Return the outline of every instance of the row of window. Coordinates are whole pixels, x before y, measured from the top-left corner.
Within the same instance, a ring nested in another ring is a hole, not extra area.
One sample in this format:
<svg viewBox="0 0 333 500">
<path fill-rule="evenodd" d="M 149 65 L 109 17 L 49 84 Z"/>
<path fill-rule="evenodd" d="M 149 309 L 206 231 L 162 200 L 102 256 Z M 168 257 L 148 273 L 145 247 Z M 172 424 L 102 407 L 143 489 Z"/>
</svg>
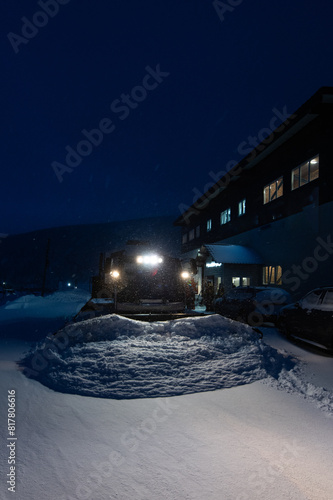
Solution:
<svg viewBox="0 0 333 500">
<path fill-rule="evenodd" d="M 220 224 L 223 225 L 227 223 L 231 220 L 231 208 L 228 208 L 220 213 Z M 241 216 L 245 214 L 246 210 L 246 199 L 242 199 L 238 204 L 238 216 Z M 207 231 L 210 231 L 212 227 L 212 221 L 210 218 L 207 222 Z"/>
<path fill-rule="evenodd" d="M 291 189 L 292 191 L 318 178 L 319 178 L 319 155 L 316 156 L 298 166 L 291 171 Z M 283 176 L 280 177 L 264 187 L 263 192 L 263 203 L 266 204 L 283 195 Z"/>
<path fill-rule="evenodd" d="M 281 266 L 264 266 L 263 269 L 263 280 L 262 278 L 263 285 L 282 285 L 282 270 Z M 232 284 L 234 287 L 245 286 L 250 286 L 251 282 L 250 277 L 246 277 L 232 277 Z"/>
<path fill-rule="evenodd" d="M 318 178 L 319 176 L 319 155 L 316 156 L 298 166 L 291 171 L 291 189 L 292 191 Z M 263 203 L 266 204 L 282 196 L 283 196 L 283 176 L 282 176 L 263 187 Z M 188 234 L 183 234 L 182 243 L 184 244 L 200 236 L 200 226 L 197 226 L 195 230 L 194 229 L 190 230 Z M 230 207 L 220 212 L 220 225 L 227 224 L 231 219 L 231 209 Z M 246 212 L 246 200 L 245 198 L 238 202 L 238 216 L 243 216 Z M 212 231 L 212 219 L 208 219 L 206 223 L 206 228 L 207 232 Z"/>
<path fill-rule="evenodd" d="M 194 229 L 192 229 L 188 232 L 190 233 L 183 234 L 182 241 L 183 244 L 187 243 L 187 241 L 191 241 L 195 238 L 199 238 L 200 236 L 200 227 L 199 225 Z"/>
<path fill-rule="evenodd" d="M 282 266 L 263 266 L 263 276 L 262 281 L 263 285 L 282 285 Z M 250 286 L 250 281 L 251 283 L 250 277 L 232 277 L 232 284 L 234 287 L 245 286 Z"/>
<path fill-rule="evenodd" d="M 318 178 L 319 176 L 319 154 L 313 158 L 292 170 L 292 191 Z"/>
<path fill-rule="evenodd" d="M 195 238 L 198 238 L 200 235 L 200 226 L 198 226 L 194 229 L 190 229 L 189 233 L 183 234 L 182 241 L 183 244 L 187 243 L 187 241 L 191 241 Z M 231 208 L 229 208 L 220 213 L 220 224 L 223 225 L 231 220 Z M 238 216 L 244 215 L 246 211 L 246 199 L 242 199 L 238 204 Z M 211 231 L 212 227 L 212 219 L 208 219 L 206 223 L 206 228 L 207 232 Z"/>
</svg>

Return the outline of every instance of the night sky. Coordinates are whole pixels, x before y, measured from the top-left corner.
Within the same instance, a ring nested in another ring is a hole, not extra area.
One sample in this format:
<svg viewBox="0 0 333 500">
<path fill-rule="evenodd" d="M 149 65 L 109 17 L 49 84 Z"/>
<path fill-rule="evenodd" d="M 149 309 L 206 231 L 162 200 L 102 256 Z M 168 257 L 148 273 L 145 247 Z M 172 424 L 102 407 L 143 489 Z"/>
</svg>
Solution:
<svg viewBox="0 0 333 500">
<path fill-rule="evenodd" d="M 263 0 L 227 0 L 219 3 L 208 0 L 63 0 L 12 0 L 0 6 L 1 46 L 1 234 L 12 234 L 56 226 L 121 220 L 174 214 L 175 218 L 200 195 L 212 180 L 208 172 L 220 173 L 231 160 L 239 161 L 249 147 L 249 137 L 265 136 L 276 111 L 292 113 L 322 86 L 333 86 L 332 33 L 333 6 L 331 1 L 281 0 L 274 2 Z M 103 130 L 90 136 L 89 131 L 99 128 Z"/>
</svg>

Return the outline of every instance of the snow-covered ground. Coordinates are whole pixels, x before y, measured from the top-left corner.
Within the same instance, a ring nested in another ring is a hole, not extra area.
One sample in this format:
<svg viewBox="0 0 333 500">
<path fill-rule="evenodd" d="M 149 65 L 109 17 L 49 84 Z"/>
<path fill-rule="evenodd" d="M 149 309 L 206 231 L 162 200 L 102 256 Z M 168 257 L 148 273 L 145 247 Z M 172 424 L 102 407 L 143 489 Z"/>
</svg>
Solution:
<svg viewBox="0 0 333 500">
<path fill-rule="evenodd" d="M 64 320 L 77 312 L 86 299 L 85 293 L 71 291 L 60 295 L 16 301 L 0 308 L 1 345 L 0 366 L 0 420 L 5 428 L 1 433 L 0 498 L 9 499 L 14 493 L 8 491 L 9 456 L 10 452 L 7 427 L 7 390 L 15 390 L 16 404 L 15 478 L 17 499 L 73 500 L 137 499 L 282 500 L 331 500 L 333 496 L 332 464 L 333 458 L 333 359 L 289 343 L 274 328 L 263 328 L 263 341 L 248 327 L 215 315 L 163 323 L 145 324 L 114 316 L 66 326 L 56 336 L 51 333 L 63 326 Z M 18 369 L 16 361 L 24 356 L 26 364 Z M 49 339 L 36 343 L 30 341 L 47 335 Z"/>
<path fill-rule="evenodd" d="M 77 313 L 90 297 L 90 295 L 86 290 L 74 289 L 69 291 L 59 291 L 45 297 L 32 295 L 26 295 L 12 301 L 8 301 L 7 304 L 0 308 L 0 322 L 4 322 L 21 319 L 32 318 L 59 318 L 63 319 L 70 318 Z"/>
</svg>

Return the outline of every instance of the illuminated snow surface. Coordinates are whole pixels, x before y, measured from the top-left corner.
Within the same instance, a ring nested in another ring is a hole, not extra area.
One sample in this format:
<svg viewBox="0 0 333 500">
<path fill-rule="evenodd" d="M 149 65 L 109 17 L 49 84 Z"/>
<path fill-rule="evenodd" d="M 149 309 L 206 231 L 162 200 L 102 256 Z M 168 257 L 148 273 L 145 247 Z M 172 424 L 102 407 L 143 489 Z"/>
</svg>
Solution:
<svg viewBox="0 0 333 500">
<path fill-rule="evenodd" d="M 72 317 L 85 301 L 84 294 L 68 294 L 18 301 L 10 310 L 0 307 L 0 421 L 7 422 L 7 390 L 16 391 L 16 491 L 14 495 L 17 500 L 105 500 L 181 500 L 222 500 L 332 500 L 333 428 L 332 424 L 333 358 L 290 343 L 273 328 L 263 328 L 263 341 L 247 326 L 215 316 L 158 324 L 142 324 L 114 316 L 69 325 L 56 336 L 50 335 L 55 325 L 61 323 L 61 303 L 63 299 L 63 321 L 72 307 Z M 7 491 L 7 429 L 3 426 L 0 468 L 0 499 L 12 498 L 14 493 Z M 35 369 L 35 374 L 43 383 L 24 375 L 16 362 L 24 357 L 27 370 Z M 47 334 L 57 340 L 51 349 L 41 347 Z M 79 395 L 80 390 L 90 390 L 93 397 Z M 112 397 L 102 392 L 111 388 L 115 392 Z M 35 331 L 41 341 L 36 351 Z"/>
<path fill-rule="evenodd" d="M 294 366 L 289 356 L 285 357 L 259 340 L 259 335 L 249 326 L 216 315 L 150 323 L 132 320 L 115 315 L 110 315 L 67 326 L 55 336 L 51 335 L 46 342 L 41 342 L 24 361 L 24 366 L 35 370 L 33 376 L 48 387 L 62 392 L 101 397 L 127 399 L 149 397 L 164 397 L 232 387 L 253 382 L 270 376 L 277 377 L 283 367 L 286 371 Z"/>
</svg>

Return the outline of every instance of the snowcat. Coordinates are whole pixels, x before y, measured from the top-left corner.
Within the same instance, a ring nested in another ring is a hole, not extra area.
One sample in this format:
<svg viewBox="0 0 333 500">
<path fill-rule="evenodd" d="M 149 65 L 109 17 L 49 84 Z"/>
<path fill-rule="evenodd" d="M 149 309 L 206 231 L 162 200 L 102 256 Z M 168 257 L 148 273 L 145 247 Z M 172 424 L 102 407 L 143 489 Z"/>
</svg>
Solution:
<svg viewBox="0 0 333 500">
<path fill-rule="evenodd" d="M 115 313 L 134 319 L 149 321 L 177 319 L 184 316 L 201 315 L 193 311 L 189 311 L 187 307 L 188 298 L 187 281 L 190 275 L 182 267 L 180 259 L 156 251 L 149 243 L 135 240 L 127 242 L 124 249 L 112 253 L 108 256 L 104 253 L 100 255 L 99 272 L 97 276 L 92 277 L 92 297 L 76 316 L 76 320 L 86 319 L 102 315 Z"/>
</svg>

